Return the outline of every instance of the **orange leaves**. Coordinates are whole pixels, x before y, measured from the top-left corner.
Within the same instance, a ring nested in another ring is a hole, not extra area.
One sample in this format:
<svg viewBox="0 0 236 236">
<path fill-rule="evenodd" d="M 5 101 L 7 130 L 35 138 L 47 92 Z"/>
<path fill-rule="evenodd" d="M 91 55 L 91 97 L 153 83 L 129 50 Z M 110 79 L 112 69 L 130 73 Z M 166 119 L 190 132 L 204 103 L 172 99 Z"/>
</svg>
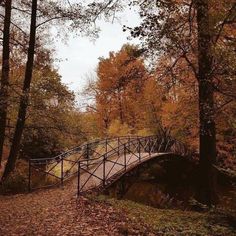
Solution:
<svg viewBox="0 0 236 236">
<path fill-rule="evenodd" d="M 111 52 L 109 58 L 104 59 L 104 58 L 100 60 L 97 71 L 98 79 L 96 83 L 97 84 L 98 94 L 96 97 L 96 105 L 99 114 L 101 118 L 100 122 L 102 121 L 101 125 L 107 129 L 111 125 L 113 121 L 118 120 L 121 124 L 121 126 L 126 123 L 129 127 L 134 125 L 135 121 L 137 117 L 137 101 L 139 101 L 144 82 L 146 78 L 147 74 L 143 61 L 136 54 L 137 48 L 133 46 L 128 45 L 124 45 L 120 51 L 116 53 Z M 104 120 L 106 116 L 107 123 L 105 125 Z"/>
</svg>

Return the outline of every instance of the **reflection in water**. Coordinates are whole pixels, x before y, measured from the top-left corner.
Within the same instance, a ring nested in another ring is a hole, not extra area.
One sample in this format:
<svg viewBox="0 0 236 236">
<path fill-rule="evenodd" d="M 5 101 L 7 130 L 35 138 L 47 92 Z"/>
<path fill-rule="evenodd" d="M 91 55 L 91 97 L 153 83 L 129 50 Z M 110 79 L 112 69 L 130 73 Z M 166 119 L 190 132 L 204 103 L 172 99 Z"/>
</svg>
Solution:
<svg viewBox="0 0 236 236">
<path fill-rule="evenodd" d="M 192 208 L 191 200 L 194 198 L 197 188 L 198 176 L 196 163 L 186 159 L 176 156 L 171 156 L 169 155 L 162 159 L 151 160 L 144 164 L 135 168 L 129 173 L 121 178 L 108 188 L 108 194 L 114 197 L 126 199 L 138 202 L 155 207 L 162 208 L 175 208 L 188 209 Z M 223 178 L 219 178 L 220 182 L 218 188 L 219 198 L 220 200 L 219 205 L 225 208 L 236 209 L 236 187 L 231 185 Z"/>
</svg>

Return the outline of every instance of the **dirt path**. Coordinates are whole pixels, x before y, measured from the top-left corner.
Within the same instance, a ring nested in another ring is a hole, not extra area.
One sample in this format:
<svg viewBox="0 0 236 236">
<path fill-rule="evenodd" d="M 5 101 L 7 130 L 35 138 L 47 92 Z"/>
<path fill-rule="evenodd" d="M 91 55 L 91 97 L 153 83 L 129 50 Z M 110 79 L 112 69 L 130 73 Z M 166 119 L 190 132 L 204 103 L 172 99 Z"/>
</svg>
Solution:
<svg viewBox="0 0 236 236">
<path fill-rule="evenodd" d="M 123 229 L 128 224 L 134 232 L 140 232 L 135 235 L 146 235 L 147 230 L 139 225 L 137 229 L 137 224 L 133 223 L 117 210 L 115 210 L 108 204 L 86 199 L 82 197 L 78 200 L 75 194 L 75 181 L 74 181 L 64 189 L 53 189 L 31 193 L 31 194 L 0 197 L 0 235 L 2 236 L 41 235 L 49 236 L 53 235 L 124 235 Z"/>
<path fill-rule="evenodd" d="M 124 235 L 124 225 L 128 224 L 135 233 L 132 235 L 148 235 L 147 230 L 143 230 L 144 226 L 133 223 L 125 217 L 125 214 L 113 209 L 112 207 L 107 204 L 86 199 L 82 197 L 78 199 L 76 195 L 77 187 L 77 179 L 75 179 L 62 188 L 58 188 L 38 191 L 28 194 L 23 194 L 12 196 L 0 196 L 0 235 L 3 236 L 14 235 L 18 236 L 25 235 L 48 235 L 46 236 L 55 235 Z M 102 174 L 102 169 L 98 167 L 98 173 Z M 96 184 L 96 179 L 91 180 Z M 120 170 L 115 168 L 113 171 Z M 112 163 L 109 164 L 110 168 Z"/>
</svg>

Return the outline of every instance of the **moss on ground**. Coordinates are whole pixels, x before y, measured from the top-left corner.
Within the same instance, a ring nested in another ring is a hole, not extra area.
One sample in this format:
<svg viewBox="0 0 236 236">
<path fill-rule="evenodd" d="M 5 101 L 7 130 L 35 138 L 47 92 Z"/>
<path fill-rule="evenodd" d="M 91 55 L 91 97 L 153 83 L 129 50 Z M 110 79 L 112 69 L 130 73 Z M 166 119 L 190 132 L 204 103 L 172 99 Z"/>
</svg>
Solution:
<svg viewBox="0 0 236 236">
<path fill-rule="evenodd" d="M 97 201 L 104 201 L 110 204 L 114 207 L 122 211 L 129 216 L 131 220 L 133 220 L 147 224 L 153 229 L 156 235 L 198 235 L 221 236 L 230 236 L 236 235 L 236 219 L 235 212 L 231 212 L 220 209 L 216 209 L 205 212 L 185 211 L 181 210 L 167 209 L 159 209 L 126 200 L 119 200 L 108 198 L 105 196 L 101 196 L 97 197 Z"/>
</svg>

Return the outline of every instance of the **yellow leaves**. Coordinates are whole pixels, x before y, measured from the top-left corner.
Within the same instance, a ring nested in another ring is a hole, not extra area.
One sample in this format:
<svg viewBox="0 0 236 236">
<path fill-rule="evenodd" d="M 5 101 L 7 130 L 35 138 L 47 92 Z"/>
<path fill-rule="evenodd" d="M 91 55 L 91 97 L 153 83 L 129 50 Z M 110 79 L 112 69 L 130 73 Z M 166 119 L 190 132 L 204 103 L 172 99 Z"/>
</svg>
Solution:
<svg viewBox="0 0 236 236">
<path fill-rule="evenodd" d="M 137 135 L 140 136 L 146 136 L 154 134 L 149 130 L 151 129 L 146 128 L 142 128 L 144 129 L 138 130 Z"/>
<path fill-rule="evenodd" d="M 115 119 L 117 120 L 112 121 L 111 125 L 109 127 L 108 132 L 109 136 L 126 136 L 130 134 L 131 134 L 131 128 L 125 123 L 122 124 L 120 121 L 121 120 Z"/>
</svg>

